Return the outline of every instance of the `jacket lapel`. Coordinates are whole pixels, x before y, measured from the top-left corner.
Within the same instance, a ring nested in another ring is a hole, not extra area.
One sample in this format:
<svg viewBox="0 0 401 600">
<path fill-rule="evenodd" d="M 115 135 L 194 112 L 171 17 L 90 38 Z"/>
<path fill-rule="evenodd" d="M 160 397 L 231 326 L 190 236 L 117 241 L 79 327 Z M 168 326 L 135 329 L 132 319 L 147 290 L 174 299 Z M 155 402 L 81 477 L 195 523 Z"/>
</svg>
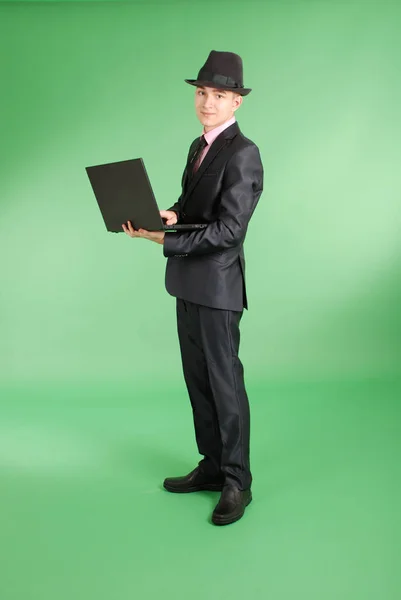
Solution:
<svg viewBox="0 0 401 600">
<path fill-rule="evenodd" d="M 198 138 L 193 142 L 193 143 L 190 148 L 188 155 L 187 161 L 183 176 L 182 184 L 182 188 L 183 192 L 182 197 L 186 197 L 185 196 L 187 192 L 189 181 L 189 171 L 191 167 L 191 159 L 194 153 L 197 144 Z"/>
<path fill-rule="evenodd" d="M 186 189 L 183 197 L 181 200 L 181 205 L 183 206 L 201 178 L 203 174 L 218 154 L 227 144 L 228 140 L 233 138 L 239 131 L 238 123 L 236 122 L 225 130 L 215 139 L 198 169 L 189 182 L 188 181 L 188 174 L 189 164 L 187 164 L 185 179 Z"/>
</svg>

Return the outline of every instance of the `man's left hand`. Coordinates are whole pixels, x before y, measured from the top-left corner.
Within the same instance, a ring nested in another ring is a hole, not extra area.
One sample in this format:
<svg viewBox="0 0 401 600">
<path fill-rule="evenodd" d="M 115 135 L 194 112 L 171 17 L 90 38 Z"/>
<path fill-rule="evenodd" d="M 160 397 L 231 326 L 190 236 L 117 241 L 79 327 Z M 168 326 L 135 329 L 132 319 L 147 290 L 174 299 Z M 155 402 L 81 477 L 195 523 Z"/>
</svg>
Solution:
<svg viewBox="0 0 401 600">
<path fill-rule="evenodd" d="M 163 244 L 164 242 L 165 233 L 162 231 L 148 231 L 143 229 L 135 230 L 132 225 L 131 221 L 127 221 L 128 228 L 126 224 L 122 224 L 122 227 L 125 233 L 131 237 L 138 237 L 145 238 L 160 244 Z"/>
</svg>

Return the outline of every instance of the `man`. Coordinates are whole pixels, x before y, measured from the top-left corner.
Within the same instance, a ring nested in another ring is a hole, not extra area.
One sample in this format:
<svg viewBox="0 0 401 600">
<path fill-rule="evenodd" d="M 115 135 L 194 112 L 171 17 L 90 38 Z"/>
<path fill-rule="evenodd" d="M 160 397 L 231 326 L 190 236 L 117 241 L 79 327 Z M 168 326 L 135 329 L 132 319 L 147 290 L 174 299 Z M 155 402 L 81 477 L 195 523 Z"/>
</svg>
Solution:
<svg viewBox="0 0 401 600">
<path fill-rule="evenodd" d="M 177 324 L 184 376 L 192 407 L 197 445 L 203 458 L 195 469 L 185 476 L 165 479 L 164 486 L 168 491 L 182 493 L 203 490 L 221 491 L 221 496 L 212 516 L 212 522 L 217 525 L 229 524 L 241 518 L 252 499 L 249 455 L 250 417 L 242 365 L 238 355 L 240 339 L 239 327 L 244 308 L 248 308 L 245 284 L 245 263 L 243 245 L 248 225 L 263 189 L 263 169 L 258 148 L 254 143 L 242 135 L 235 118 L 235 113 L 251 89 L 243 87 L 242 59 L 235 53 L 211 51 L 196 80 L 184 80 L 195 87 L 195 107 L 197 116 L 203 126 L 203 135 L 192 142 L 182 180 L 182 195 L 169 210 L 159 212 L 169 226 L 178 223 L 208 223 L 207 227 L 198 231 L 162 232 L 135 231 L 130 222 L 122 227 L 130 237 L 143 237 L 163 245 L 164 256 L 168 258 L 166 272 L 166 289 L 176 298 Z"/>
</svg>

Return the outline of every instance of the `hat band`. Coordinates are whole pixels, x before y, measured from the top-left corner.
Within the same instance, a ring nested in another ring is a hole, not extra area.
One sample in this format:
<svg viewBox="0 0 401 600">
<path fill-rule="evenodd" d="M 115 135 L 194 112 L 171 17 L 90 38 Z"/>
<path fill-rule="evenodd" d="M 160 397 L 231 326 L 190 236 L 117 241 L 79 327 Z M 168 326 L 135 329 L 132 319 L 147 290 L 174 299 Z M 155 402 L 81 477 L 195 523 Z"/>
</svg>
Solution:
<svg viewBox="0 0 401 600">
<path fill-rule="evenodd" d="M 198 80 L 201 80 L 215 83 L 219 85 L 225 85 L 231 87 L 239 88 L 243 88 L 243 85 L 238 83 L 231 77 L 218 74 L 206 71 L 201 70 L 198 76 Z"/>
</svg>

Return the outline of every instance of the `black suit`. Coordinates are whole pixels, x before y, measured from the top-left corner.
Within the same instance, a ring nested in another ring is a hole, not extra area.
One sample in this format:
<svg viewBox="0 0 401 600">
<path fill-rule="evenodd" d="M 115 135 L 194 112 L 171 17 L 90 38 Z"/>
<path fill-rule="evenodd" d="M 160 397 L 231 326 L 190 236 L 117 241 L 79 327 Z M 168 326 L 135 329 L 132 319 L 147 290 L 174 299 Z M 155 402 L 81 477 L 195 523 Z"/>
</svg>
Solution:
<svg viewBox="0 0 401 600">
<path fill-rule="evenodd" d="M 179 223 L 209 223 L 205 229 L 191 232 L 166 233 L 164 243 L 164 255 L 168 258 L 166 270 L 166 290 L 177 299 L 177 320 L 184 375 L 193 410 L 196 436 L 199 452 L 205 456 L 200 466 L 212 476 L 221 475 L 242 489 L 249 488 L 252 480 L 249 464 L 249 407 L 243 377 L 243 367 L 238 356 L 240 336 L 239 325 L 244 307 L 248 308 L 245 283 L 245 262 L 243 244 L 249 222 L 263 189 L 263 168 L 257 146 L 242 134 L 236 122 L 225 130 L 215 139 L 196 173 L 190 178 L 190 161 L 199 139 L 194 140 L 190 148 L 186 167 L 182 179 L 182 195 L 170 210 L 177 211 Z"/>
</svg>

